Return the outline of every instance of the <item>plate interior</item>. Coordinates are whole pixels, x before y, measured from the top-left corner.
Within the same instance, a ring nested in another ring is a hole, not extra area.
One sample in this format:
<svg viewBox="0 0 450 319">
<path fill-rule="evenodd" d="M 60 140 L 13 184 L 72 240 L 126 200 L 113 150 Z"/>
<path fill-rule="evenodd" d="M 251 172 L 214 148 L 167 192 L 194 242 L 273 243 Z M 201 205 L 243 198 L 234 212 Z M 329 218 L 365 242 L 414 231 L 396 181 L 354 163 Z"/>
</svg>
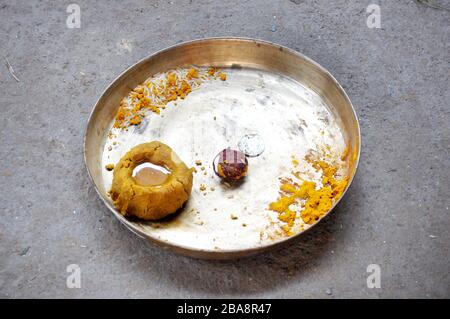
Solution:
<svg viewBox="0 0 450 319">
<path fill-rule="evenodd" d="M 182 100 L 171 101 L 160 115 L 149 113 L 140 125 L 131 127 L 128 131 L 112 130 L 114 138 L 106 138 L 102 151 L 101 162 L 102 171 L 100 188 L 110 190 L 112 173 L 103 168 L 109 163 L 116 164 L 123 155 L 135 145 L 156 140 L 169 145 L 187 165 L 196 169 L 191 197 L 183 209 L 168 219 L 157 222 L 129 221 L 137 228 L 151 238 L 187 249 L 213 251 L 233 251 L 259 248 L 283 240 L 286 236 L 278 236 L 279 226 L 278 214 L 268 209 L 269 203 L 275 201 L 279 195 L 280 178 L 286 176 L 292 168 L 292 156 L 301 160 L 310 150 L 320 152 L 325 146 L 331 153 L 341 154 L 346 147 L 345 135 L 339 121 L 323 97 L 307 86 L 284 75 L 253 68 L 222 68 L 227 77 L 226 81 L 208 80 Z M 264 144 L 264 151 L 259 157 L 249 158 L 249 172 L 244 183 L 235 188 L 224 185 L 214 173 L 212 163 L 216 153 L 227 147 L 236 148 L 240 139 L 247 134 L 260 134 Z M 310 168 L 305 167 L 311 179 L 320 181 L 320 175 Z M 340 174 L 347 175 L 347 169 L 342 166 Z M 301 229 L 306 230 L 310 225 L 304 224 Z"/>
</svg>

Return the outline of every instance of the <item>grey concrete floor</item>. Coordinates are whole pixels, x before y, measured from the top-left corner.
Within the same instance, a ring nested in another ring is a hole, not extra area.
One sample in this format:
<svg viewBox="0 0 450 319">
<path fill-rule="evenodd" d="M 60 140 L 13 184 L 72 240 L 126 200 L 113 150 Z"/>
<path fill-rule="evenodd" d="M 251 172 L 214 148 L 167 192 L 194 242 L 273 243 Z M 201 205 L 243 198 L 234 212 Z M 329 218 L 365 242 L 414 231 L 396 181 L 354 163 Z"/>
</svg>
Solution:
<svg viewBox="0 0 450 319">
<path fill-rule="evenodd" d="M 274 297 L 278 298 L 317 297 L 332 298 L 355 297 L 450 297 L 449 267 L 450 263 L 450 108 L 449 104 L 450 36 L 450 11 L 431 8 L 412 0 L 392 1 L 263 0 L 259 1 L 83 1 L 10 1 L 0 0 L 0 83 L 1 131 L 0 164 L 0 297 L 82 297 Z M 259 38 L 279 43 L 302 52 L 330 70 L 343 85 L 355 106 L 361 124 L 363 143 L 359 172 L 349 191 L 334 213 L 311 232 L 287 248 L 252 258 L 231 262 L 200 261 L 180 256 L 146 244 L 123 227 L 102 204 L 89 181 L 83 162 L 83 134 L 91 108 L 105 87 L 127 67 L 155 51 L 182 41 L 211 36 L 239 36 Z M 81 29 L 66 28 L 66 6 L 73 2 L 81 7 Z M 81 289 L 66 288 L 66 266 L 77 263 L 81 270 Z M 381 29 L 368 29 L 366 8 L 371 3 L 379 3 L 381 10 Z M 378 264 L 381 269 L 381 288 L 369 289 L 366 284 L 368 264 Z M 3 57 L 8 59 L 20 82 L 11 77 Z M 450 1 L 434 1 L 450 7 Z"/>
</svg>

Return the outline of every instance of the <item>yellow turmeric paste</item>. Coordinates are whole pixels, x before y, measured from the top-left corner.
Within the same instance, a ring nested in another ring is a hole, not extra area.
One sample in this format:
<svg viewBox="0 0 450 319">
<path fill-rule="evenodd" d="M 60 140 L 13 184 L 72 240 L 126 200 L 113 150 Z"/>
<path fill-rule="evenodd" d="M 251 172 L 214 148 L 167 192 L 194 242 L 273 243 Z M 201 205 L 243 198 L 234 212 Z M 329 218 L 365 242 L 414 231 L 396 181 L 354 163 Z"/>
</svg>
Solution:
<svg viewBox="0 0 450 319">
<path fill-rule="evenodd" d="M 147 110 L 160 114 L 161 110 L 165 108 L 168 103 L 179 98 L 183 99 L 191 92 L 193 88 L 200 86 L 203 80 L 208 79 L 215 79 L 219 78 L 225 82 L 227 76 L 216 68 L 201 69 L 191 68 L 189 69 L 180 69 L 174 70 L 149 78 L 142 84 L 138 86 L 125 97 L 121 101 L 113 126 L 114 128 L 125 129 L 131 125 L 139 125 L 145 116 Z"/>
<path fill-rule="evenodd" d="M 322 172 L 322 187 L 317 189 L 316 183 L 309 181 L 303 181 L 300 185 L 289 180 L 283 181 L 280 187 L 281 196 L 278 200 L 269 204 L 269 209 L 279 213 L 278 219 L 287 224 L 283 225 L 283 229 L 289 236 L 293 235 L 292 228 L 297 217 L 297 210 L 293 206 L 295 205 L 302 208 L 300 215 L 303 221 L 307 224 L 313 224 L 331 209 L 333 203 L 341 197 L 348 183 L 347 177 L 340 180 L 336 180 L 337 167 L 334 166 L 322 160 L 314 160 L 307 156 L 305 158 L 315 169 Z M 294 159 L 293 162 L 295 166 L 299 162 Z"/>
</svg>

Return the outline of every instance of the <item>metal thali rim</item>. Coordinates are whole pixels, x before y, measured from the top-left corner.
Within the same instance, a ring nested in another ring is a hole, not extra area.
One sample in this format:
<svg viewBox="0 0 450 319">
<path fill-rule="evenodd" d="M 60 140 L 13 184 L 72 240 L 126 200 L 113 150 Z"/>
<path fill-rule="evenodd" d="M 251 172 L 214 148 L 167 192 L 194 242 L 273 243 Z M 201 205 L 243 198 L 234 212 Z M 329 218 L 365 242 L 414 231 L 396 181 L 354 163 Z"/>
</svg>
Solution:
<svg viewBox="0 0 450 319">
<path fill-rule="evenodd" d="M 358 118 L 353 105 L 350 99 L 344 89 L 331 73 L 317 62 L 299 52 L 284 46 L 268 41 L 264 40 L 240 37 L 211 37 L 192 40 L 176 44 L 155 52 L 148 56 L 141 59 L 129 67 L 110 82 L 100 95 L 90 113 L 85 130 L 83 141 L 83 148 L 84 162 L 91 182 L 98 195 L 114 216 L 132 232 L 142 238 L 156 244 L 161 247 L 190 257 L 206 259 L 234 259 L 253 255 L 277 248 L 293 241 L 314 227 L 331 213 L 340 202 L 347 192 L 350 187 L 358 169 L 361 150 L 361 132 Z M 318 221 L 306 229 L 294 235 L 272 243 L 252 248 L 225 250 L 227 249 L 213 250 L 198 249 L 178 244 L 173 244 L 148 235 L 130 222 L 114 208 L 110 202 L 103 196 L 95 182 L 89 167 L 86 154 L 87 133 L 92 121 L 93 116 L 101 100 L 111 87 L 123 76 L 138 66 L 158 55 L 171 50 L 194 43 L 208 42 L 210 41 L 238 41 L 269 45 L 286 51 L 312 64 L 329 77 L 333 83 L 340 90 L 350 107 L 356 121 L 359 145 L 354 162 L 355 167 L 354 172 L 350 177 L 346 188 L 342 195 L 332 206 L 330 210 Z"/>
</svg>

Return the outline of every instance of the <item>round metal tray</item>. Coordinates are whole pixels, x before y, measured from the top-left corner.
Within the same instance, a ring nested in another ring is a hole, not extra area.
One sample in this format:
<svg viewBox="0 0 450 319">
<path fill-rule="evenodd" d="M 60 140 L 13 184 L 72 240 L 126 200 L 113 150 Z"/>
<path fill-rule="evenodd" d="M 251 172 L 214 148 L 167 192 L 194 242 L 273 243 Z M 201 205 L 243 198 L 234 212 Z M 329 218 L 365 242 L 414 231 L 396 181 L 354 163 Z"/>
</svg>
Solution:
<svg viewBox="0 0 450 319">
<path fill-rule="evenodd" d="M 143 238 L 180 253 L 199 258 L 226 259 L 246 256 L 267 250 L 293 239 L 308 230 L 310 226 L 292 236 L 264 236 L 270 225 L 271 212 L 267 209 L 269 203 L 277 199 L 280 177 L 290 170 L 291 155 L 302 157 L 310 150 L 324 144 L 334 152 L 349 151 L 345 174 L 349 179 L 348 188 L 357 169 L 360 151 L 360 130 L 357 118 L 348 96 L 331 74 L 314 61 L 291 49 L 261 40 L 237 38 L 210 38 L 179 44 L 155 53 L 132 66 L 113 81 L 103 93 L 92 110 L 85 134 L 85 161 L 88 172 L 100 197 L 117 218 L 133 232 Z M 194 166 L 195 160 L 201 160 L 205 170 L 194 175 L 194 183 L 191 198 L 182 210 L 173 217 L 157 222 L 148 222 L 125 218 L 116 210 L 107 194 L 113 174 L 105 170 L 105 164 L 115 163 L 135 144 L 157 140 L 170 145 L 187 165 Z M 209 81 L 172 107 L 167 107 L 161 115 L 151 116 L 138 126 L 112 140 L 108 136 L 121 99 L 149 77 L 158 73 L 193 65 L 199 67 L 220 67 L 227 76 L 227 81 Z M 259 134 L 264 142 L 264 151 L 259 157 L 249 158 L 249 173 L 244 184 L 234 188 L 225 187 L 212 172 L 212 160 L 218 152 L 226 147 L 237 147 L 240 137 L 254 133 Z M 207 191 L 199 191 L 199 184 L 207 185 Z"/>
</svg>

